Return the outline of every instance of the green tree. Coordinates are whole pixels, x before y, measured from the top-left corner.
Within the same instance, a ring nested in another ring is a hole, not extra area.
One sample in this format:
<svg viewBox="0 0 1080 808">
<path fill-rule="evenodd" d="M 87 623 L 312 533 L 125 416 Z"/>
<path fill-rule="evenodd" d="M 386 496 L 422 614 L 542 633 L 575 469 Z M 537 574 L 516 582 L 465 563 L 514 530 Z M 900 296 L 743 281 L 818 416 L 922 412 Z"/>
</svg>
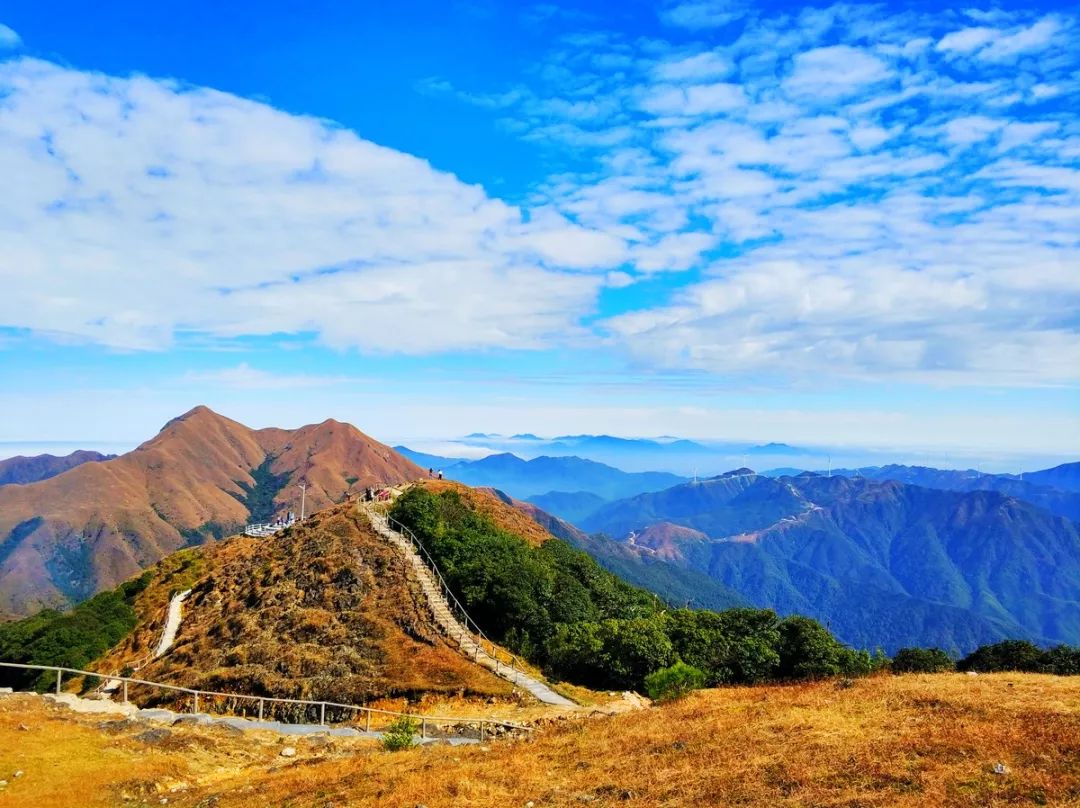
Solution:
<svg viewBox="0 0 1080 808">
<path fill-rule="evenodd" d="M 1061 675 L 1080 675 L 1080 647 L 1065 645 L 1059 645 L 1044 652 L 1039 664 L 1039 670 L 1046 673 Z"/>
<path fill-rule="evenodd" d="M 778 618 L 773 611 L 746 608 L 740 608 L 718 612 L 683 609 L 674 610 L 669 616 L 669 633 L 677 654 L 689 664 L 699 668 L 705 674 L 707 685 L 755 683 L 772 678 L 779 664 L 779 643 Z"/>
<path fill-rule="evenodd" d="M 822 678 L 847 673 L 851 662 L 850 651 L 834 638 L 832 634 L 819 623 L 811 618 L 800 616 L 790 616 L 781 620 L 778 627 L 780 635 L 778 676 L 789 679 Z"/>
<path fill-rule="evenodd" d="M 595 688 L 608 689 L 640 688 L 648 674 L 673 662 L 674 651 L 662 617 L 628 619 L 609 619 L 596 623 L 584 623 L 559 626 L 551 645 L 548 669 L 554 674 Z"/>
<path fill-rule="evenodd" d="M 955 670 L 955 663 L 946 652 L 938 648 L 928 648 L 906 647 L 899 650 L 892 660 L 891 667 L 894 673 L 934 673 Z"/>
<path fill-rule="evenodd" d="M 1039 671 L 1044 653 L 1036 646 L 1028 641 L 1016 640 L 1007 640 L 994 644 L 981 646 L 958 663 L 957 668 L 962 671 L 992 672 L 999 671 Z"/>
</svg>

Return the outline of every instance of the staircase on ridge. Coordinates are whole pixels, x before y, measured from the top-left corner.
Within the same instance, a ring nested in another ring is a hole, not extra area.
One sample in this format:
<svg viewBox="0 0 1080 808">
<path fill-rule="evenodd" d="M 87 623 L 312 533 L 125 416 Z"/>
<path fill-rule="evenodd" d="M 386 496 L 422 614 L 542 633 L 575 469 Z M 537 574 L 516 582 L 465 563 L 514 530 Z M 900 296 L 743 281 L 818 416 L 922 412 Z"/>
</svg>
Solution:
<svg viewBox="0 0 1080 808">
<path fill-rule="evenodd" d="M 544 682 L 520 669 L 515 662 L 508 663 L 498 658 L 494 645 L 480 634 L 473 634 L 455 615 L 446 594 L 453 597 L 437 572 L 422 557 L 415 547 L 421 546 L 418 540 L 397 529 L 389 518 L 366 506 L 366 512 L 375 531 L 399 550 L 405 557 L 415 573 L 440 630 L 455 643 L 463 654 L 494 673 L 526 691 L 544 704 L 573 707 L 574 703 L 556 692 Z M 460 605 L 454 600 L 467 622 L 471 622 Z M 485 646 L 485 641 L 492 647 L 490 652 Z"/>
</svg>

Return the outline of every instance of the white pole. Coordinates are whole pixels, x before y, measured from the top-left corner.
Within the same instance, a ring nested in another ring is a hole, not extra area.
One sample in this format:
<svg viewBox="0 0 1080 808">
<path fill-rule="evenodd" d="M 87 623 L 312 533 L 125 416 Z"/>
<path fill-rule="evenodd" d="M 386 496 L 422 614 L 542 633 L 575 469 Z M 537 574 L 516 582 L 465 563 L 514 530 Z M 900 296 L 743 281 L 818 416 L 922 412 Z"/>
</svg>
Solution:
<svg viewBox="0 0 1080 808">
<path fill-rule="evenodd" d="M 298 484 L 302 491 L 302 500 L 301 517 L 301 521 L 305 520 L 306 498 L 306 483 Z"/>
</svg>

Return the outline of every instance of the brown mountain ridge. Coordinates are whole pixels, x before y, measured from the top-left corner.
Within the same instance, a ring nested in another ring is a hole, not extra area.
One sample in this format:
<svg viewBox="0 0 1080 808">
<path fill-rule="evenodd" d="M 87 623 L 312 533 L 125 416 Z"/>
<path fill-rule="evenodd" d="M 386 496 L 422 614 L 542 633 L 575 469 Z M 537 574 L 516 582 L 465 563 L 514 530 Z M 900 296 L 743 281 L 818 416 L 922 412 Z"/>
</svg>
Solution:
<svg viewBox="0 0 1080 808">
<path fill-rule="evenodd" d="M 32 456 L 15 456 L 0 461 L 0 485 L 13 484 L 26 484 L 50 478 L 87 462 L 97 462 L 113 459 L 116 455 L 106 455 L 95 451 L 77 450 L 65 456 L 58 456 L 47 454 Z"/>
<path fill-rule="evenodd" d="M 238 532 L 247 521 L 266 519 L 289 510 L 300 511 L 300 483 L 305 481 L 307 512 L 325 508 L 368 485 L 397 483 L 422 476 L 420 467 L 350 425 L 332 420 L 291 430 L 271 428 L 255 430 L 200 406 L 168 422 L 157 435 L 130 452 L 112 460 L 82 464 L 55 477 L 34 484 L 0 486 L 0 615 L 27 615 L 42 607 L 64 607 L 115 585 L 180 548 Z"/>
</svg>

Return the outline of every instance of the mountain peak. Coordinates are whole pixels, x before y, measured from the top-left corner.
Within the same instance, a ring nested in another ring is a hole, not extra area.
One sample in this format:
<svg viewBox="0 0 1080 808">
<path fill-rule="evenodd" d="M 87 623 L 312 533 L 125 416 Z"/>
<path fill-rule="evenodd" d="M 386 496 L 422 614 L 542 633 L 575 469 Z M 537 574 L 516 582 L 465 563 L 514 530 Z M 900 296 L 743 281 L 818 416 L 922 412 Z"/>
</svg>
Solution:
<svg viewBox="0 0 1080 808">
<path fill-rule="evenodd" d="M 182 422 L 208 420 L 228 420 L 205 405 L 200 404 L 196 406 L 184 413 L 171 419 L 163 425 L 160 431 L 164 431 L 171 426 Z"/>
</svg>

